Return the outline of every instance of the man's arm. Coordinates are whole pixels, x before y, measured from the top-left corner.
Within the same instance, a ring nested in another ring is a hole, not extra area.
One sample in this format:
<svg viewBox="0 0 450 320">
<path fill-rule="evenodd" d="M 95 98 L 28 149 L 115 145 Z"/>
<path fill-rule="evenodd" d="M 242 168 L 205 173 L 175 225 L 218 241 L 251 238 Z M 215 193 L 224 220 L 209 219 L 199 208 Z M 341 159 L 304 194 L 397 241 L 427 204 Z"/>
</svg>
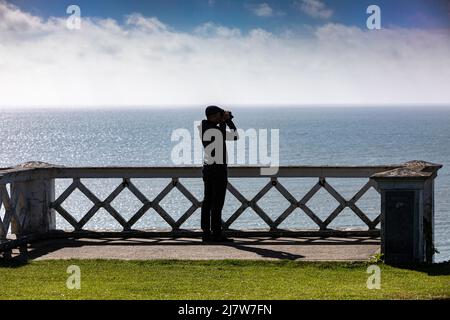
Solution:
<svg viewBox="0 0 450 320">
<path fill-rule="evenodd" d="M 225 121 L 226 125 L 230 128 L 230 131 L 226 131 L 226 140 L 229 141 L 235 141 L 239 140 L 239 135 L 236 127 L 234 123 L 234 122 L 230 119 Z"/>
</svg>

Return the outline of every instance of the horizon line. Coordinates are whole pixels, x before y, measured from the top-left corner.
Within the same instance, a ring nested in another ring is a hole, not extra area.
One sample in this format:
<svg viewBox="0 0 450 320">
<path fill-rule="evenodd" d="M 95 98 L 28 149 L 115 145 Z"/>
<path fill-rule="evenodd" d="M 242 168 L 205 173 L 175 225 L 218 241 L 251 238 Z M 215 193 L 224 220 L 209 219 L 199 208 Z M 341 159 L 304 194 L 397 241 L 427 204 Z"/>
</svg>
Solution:
<svg viewBox="0 0 450 320">
<path fill-rule="evenodd" d="M 17 106 L 0 106 L 0 111 L 30 111 L 49 110 L 53 111 L 80 110 L 122 110 L 126 109 L 135 110 L 153 110 L 170 109 L 170 110 L 203 108 L 209 105 L 215 105 L 223 107 L 229 107 L 242 109 L 243 108 L 253 109 L 258 108 L 271 109 L 275 108 L 292 109 L 334 108 L 350 108 L 354 109 L 375 108 L 383 109 L 390 108 L 409 108 L 413 109 L 422 108 L 450 108 L 450 102 L 448 103 L 398 103 L 388 104 L 384 103 L 380 104 L 362 104 L 352 103 L 346 104 L 342 103 L 332 104 L 256 104 L 213 103 L 173 105 L 159 104 L 161 105 L 88 105 L 84 106 L 70 105 L 59 106 L 53 105 Z"/>
</svg>

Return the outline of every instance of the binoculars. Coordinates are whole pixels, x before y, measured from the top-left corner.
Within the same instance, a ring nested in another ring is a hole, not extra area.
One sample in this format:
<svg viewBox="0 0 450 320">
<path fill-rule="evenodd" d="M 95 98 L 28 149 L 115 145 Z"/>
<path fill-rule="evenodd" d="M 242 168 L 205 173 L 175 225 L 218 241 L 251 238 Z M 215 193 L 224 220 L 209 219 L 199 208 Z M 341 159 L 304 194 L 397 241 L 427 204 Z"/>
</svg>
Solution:
<svg viewBox="0 0 450 320">
<path fill-rule="evenodd" d="M 234 118 L 234 116 L 233 116 L 231 111 L 224 111 L 222 114 L 223 117 L 225 114 L 226 113 L 228 113 L 230 117 L 230 120 Z"/>
</svg>

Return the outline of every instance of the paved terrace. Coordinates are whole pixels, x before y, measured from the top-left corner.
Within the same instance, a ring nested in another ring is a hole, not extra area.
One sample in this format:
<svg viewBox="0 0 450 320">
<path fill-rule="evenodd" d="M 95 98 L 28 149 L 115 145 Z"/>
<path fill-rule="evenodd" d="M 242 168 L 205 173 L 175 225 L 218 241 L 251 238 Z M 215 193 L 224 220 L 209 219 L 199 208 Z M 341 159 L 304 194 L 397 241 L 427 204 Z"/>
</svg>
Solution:
<svg viewBox="0 0 450 320">
<path fill-rule="evenodd" d="M 66 239 L 41 241 L 28 246 L 27 258 L 38 260 L 65 259 L 108 259 L 131 260 L 175 259 L 180 260 L 223 260 L 227 259 L 250 260 L 277 260 L 318 261 L 367 261 L 380 250 L 380 242 L 378 238 L 361 237 L 339 238 L 321 238 L 317 237 L 299 238 L 277 238 L 259 237 L 257 238 L 235 238 L 235 243 L 229 244 L 203 244 L 200 239 L 188 238 L 171 239 L 167 238 L 137 239 L 106 238 L 96 239 Z M 20 250 L 13 250 L 13 256 L 17 256 Z"/>
</svg>

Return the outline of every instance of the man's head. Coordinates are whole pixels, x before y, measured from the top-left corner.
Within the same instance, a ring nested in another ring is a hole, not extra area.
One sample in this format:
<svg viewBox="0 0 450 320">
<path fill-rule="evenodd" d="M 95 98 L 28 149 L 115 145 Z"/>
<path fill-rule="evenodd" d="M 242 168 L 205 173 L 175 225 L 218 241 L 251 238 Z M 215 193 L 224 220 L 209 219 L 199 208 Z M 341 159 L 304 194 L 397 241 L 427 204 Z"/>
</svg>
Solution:
<svg viewBox="0 0 450 320">
<path fill-rule="evenodd" d="M 219 123 L 223 122 L 223 120 L 225 112 L 224 110 L 216 106 L 208 106 L 205 111 L 206 116 L 208 120 L 215 123 Z"/>
</svg>

